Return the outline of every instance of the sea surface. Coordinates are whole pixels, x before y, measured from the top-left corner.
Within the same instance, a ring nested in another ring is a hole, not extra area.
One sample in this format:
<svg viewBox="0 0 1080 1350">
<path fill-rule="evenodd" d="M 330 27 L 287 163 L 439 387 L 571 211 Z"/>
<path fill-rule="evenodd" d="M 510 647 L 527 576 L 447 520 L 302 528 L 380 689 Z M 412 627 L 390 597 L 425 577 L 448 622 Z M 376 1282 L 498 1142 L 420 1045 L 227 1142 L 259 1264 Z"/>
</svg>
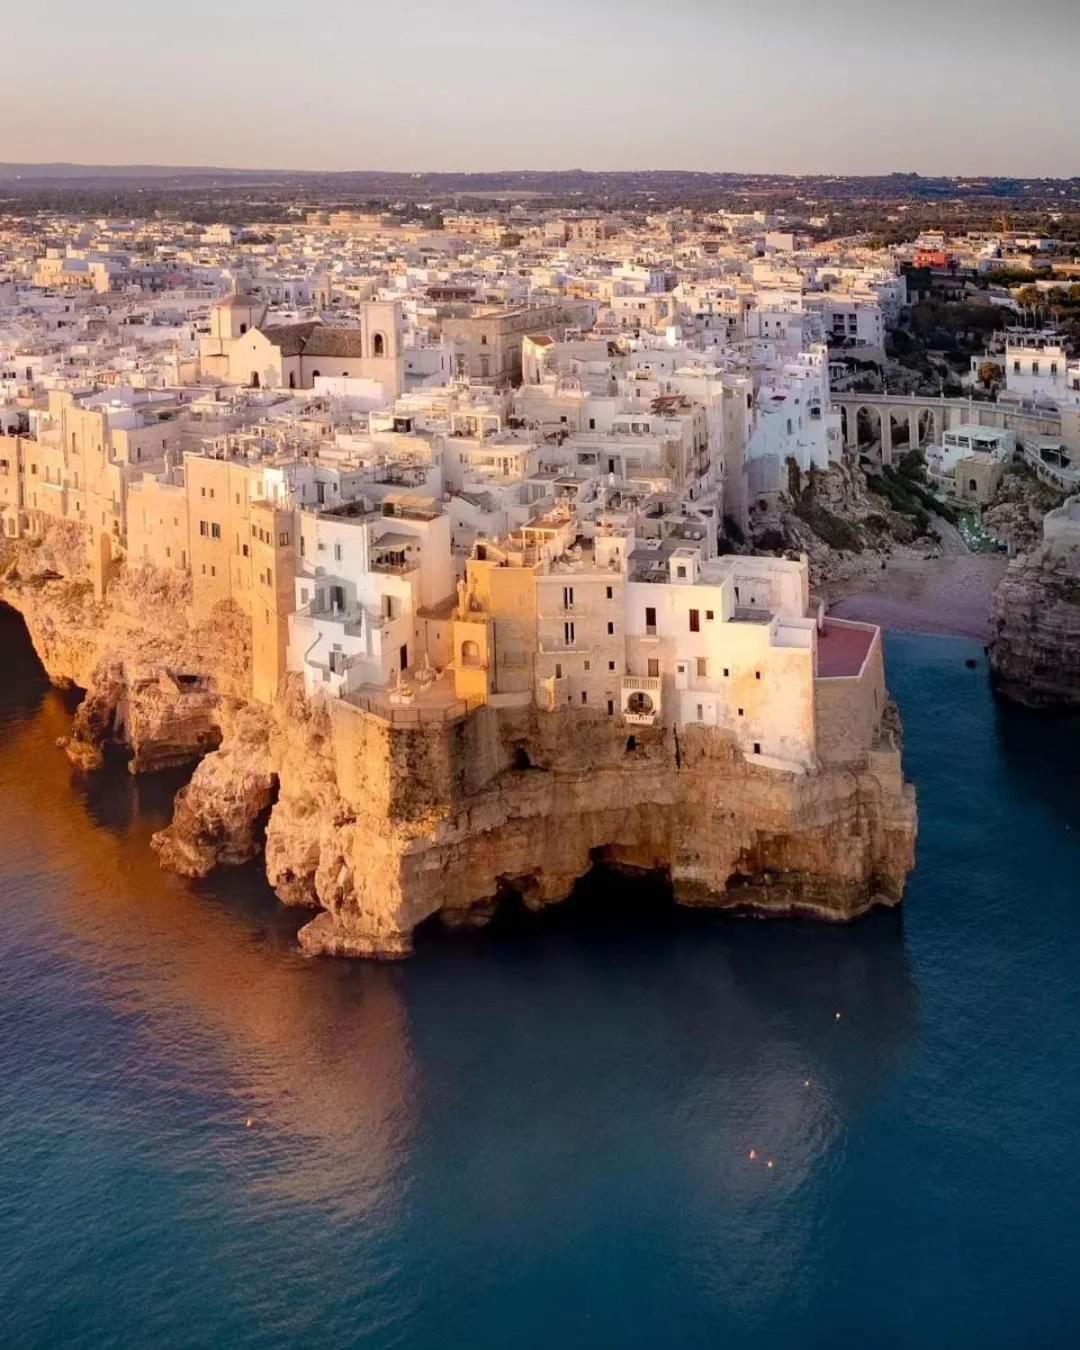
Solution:
<svg viewBox="0 0 1080 1350">
<path fill-rule="evenodd" d="M 906 766 L 920 796 L 919 862 L 903 907 L 844 928 L 679 913 L 650 888 L 598 877 L 568 906 L 532 923 L 510 913 L 481 935 L 423 933 L 415 958 L 393 967 L 301 958 L 291 940 L 302 917 L 281 910 L 252 867 L 196 885 L 160 873 L 148 846 L 180 779 L 133 781 L 120 766 L 80 781 L 54 744 L 69 722 L 71 699 L 48 688 L 15 615 L 0 611 L 0 1337 L 3 1347 L 347 1346 L 532 1350 L 536 1347 L 908 1348 L 1076 1347 L 1080 1342 L 1080 722 L 1036 717 L 995 705 L 977 643 L 896 635 L 887 642 L 889 681 L 904 713 Z"/>
</svg>

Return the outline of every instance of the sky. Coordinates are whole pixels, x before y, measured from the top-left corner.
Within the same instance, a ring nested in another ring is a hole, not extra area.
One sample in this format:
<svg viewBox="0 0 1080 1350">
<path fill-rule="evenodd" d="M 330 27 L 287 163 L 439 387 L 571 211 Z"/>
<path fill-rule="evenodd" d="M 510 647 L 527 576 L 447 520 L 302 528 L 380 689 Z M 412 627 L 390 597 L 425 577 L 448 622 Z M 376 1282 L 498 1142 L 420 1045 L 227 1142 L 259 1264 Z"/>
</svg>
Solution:
<svg viewBox="0 0 1080 1350">
<path fill-rule="evenodd" d="M 14 162 L 143 163 L 254 168 L 436 170 L 676 168 L 736 172 L 973 174 L 1071 176 L 1080 173 L 1080 121 L 1071 105 L 1080 50 L 1080 0 L 575 0 L 384 0 L 66 0 L 15 4 L 5 16 L 5 58 L 0 90 L 1 159 Z"/>
</svg>

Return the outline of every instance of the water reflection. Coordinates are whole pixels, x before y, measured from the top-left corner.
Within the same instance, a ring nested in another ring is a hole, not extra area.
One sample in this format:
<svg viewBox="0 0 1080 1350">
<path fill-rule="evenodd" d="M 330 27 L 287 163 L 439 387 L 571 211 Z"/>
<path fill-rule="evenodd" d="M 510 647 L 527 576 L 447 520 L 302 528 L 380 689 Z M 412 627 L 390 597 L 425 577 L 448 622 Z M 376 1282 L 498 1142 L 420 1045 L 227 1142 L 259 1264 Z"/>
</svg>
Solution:
<svg viewBox="0 0 1080 1350">
<path fill-rule="evenodd" d="M 657 1237 L 648 1206 L 675 1207 L 681 1217 L 676 1239 L 664 1254 L 670 1276 L 750 1310 L 775 1300 L 777 1285 L 797 1290 L 821 1268 L 815 1244 L 836 1172 L 843 1167 L 847 1136 L 901 1073 L 917 1028 L 918 1008 L 899 911 L 879 914 L 851 927 L 731 919 L 719 915 L 672 913 L 654 889 L 599 875 L 582 887 L 578 904 L 495 933 L 426 935 L 406 976 L 416 1059 L 421 1068 L 427 1109 L 443 1139 L 470 1138 L 468 1156 L 436 1183 L 441 1211 L 469 1213 L 470 1225 L 528 1261 L 533 1242 L 554 1231 L 589 1229 L 597 1215 L 622 1214 L 616 1241 L 630 1263 L 635 1247 L 655 1249 Z M 454 999 L 453 1038 L 443 1033 L 433 1009 Z M 478 1065 L 479 1055 L 492 1064 L 513 1067 L 511 1083 Z M 424 1148 L 440 1155 L 440 1138 L 427 1138 Z M 801 1212 L 794 1222 L 790 1203 L 798 1194 Z"/>
<path fill-rule="evenodd" d="M 391 1199 L 410 1128 L 413 1068 L 398 973 L 385 967 L 345 968 L 298 957 L 293 941 L 298 919 L 281 910 L 255 869 L 243 869 L 197 886 L 161 872 L 149 847 L 150 834 L 167 820 L 177 777 L 134 779 L 118 764 L 88 778 L 76 776 L 54 743 L 68 726 L 69 702 L 29 673 L 19 626 L 9 613 L 0 615 L 0 642 L 13 668 L 29 678 L 5 680 L 0 698 L 0 802 L 9 843 L 0 859 L 0 875 L 9 905 L 39 905 L 39 937 L 58 962 L 73 961 L 90 972 L 95 993 L 137 1031 L 117 1071 L 136 1086 L 136 1100 L 149 1100 L 161 1082 L 171 1080 L 198 1098 L 222 1131 L 224 1155 L 250 1144 L 237 1133 L 251 1116 L 262 1149 L 272 1146 L 281 1168 L 230 1173 L 275 1199 L 319 1205 L 342 1217 L 369 1211 Z"/>
<path fill-rule="evenodd" d="M 269 1344 L 357 1339 L 389 1345 L 407 1322 L 412 1344 L 446 1344 L 445 1308 L 457 1306 L 463 1343 L 483 1343 L 477 1310 L 462 1311 L 462 1283 L 496 1278 L 507 1303 L 501 1325 L 522 1331 L 518 1344 L 596 1343 L 571 1316 L 607 1285 L 609 1303 L 632 1307 L 637 1344 L 671 1344 L 670 1289 L 690 1290 L 705 1319 L 721 1308 L 749 1324 L 783 1292 L 795 1307 L 832 1274 L 821 1235 L 852 1136 L 901 1074 L 919 1017 L 900 912 L 878 915 L 847 929 L 795 922 L 762 923 L 672 910 L 654 890 L 598 874 L 568 906 L 524 923 L 508 913 L 483 934 L 422 933 L 415 958 L 399 968 L 304 960 L 293 945 L 299 917 L 279 908 L 253 868 L 194 885 L 159 872 L 148 837 L 167 817 L 173 779 L 132 780 L 118 765 L 88 779 L 75 778 L 53 740 L 65 731 L 69 708 L 27 662 L 21 628 L 0 612 L 0 643 L 21 676 L 0 683 L 0 798 L 9 844 L 0 857 L 0 888 L 19 923 L 20 959 L 40 966 L 40 998 L 17 1029 L 63 1049 L 57 1075 L 83 1078 L 79 1093 L 51 1093 L 86 1115 L 55 1127 L 68 1142 L 93 1128 L 120 1132 L 118 1153 L 148 1154 L 192 1212 L 159 1221 L 158 1243 L 199 1222 L 209 1234 L 184 1264 L 187 1303 L 209 1287 Z M 341 1292 L 317 1325 L 303 1321 L 306 1289 L 328 1277 Z M 252 1275 L 256 1260 L 288 1249 L 289 1268 L 272 1288 Z M 552 1325 L 520 1327 L 518 1309 L 534 1306 L 557 1289 Z M 58 1254 L 58 1279 L 97 1265 L 86 1245 Z M 146 1236 L 120 1201 L 107 1223 Z M 712 1324 L 679 1343 L 714 1343 Z M 45 1019 L 67 1018 L 62 1035 Z"/>
</svg>

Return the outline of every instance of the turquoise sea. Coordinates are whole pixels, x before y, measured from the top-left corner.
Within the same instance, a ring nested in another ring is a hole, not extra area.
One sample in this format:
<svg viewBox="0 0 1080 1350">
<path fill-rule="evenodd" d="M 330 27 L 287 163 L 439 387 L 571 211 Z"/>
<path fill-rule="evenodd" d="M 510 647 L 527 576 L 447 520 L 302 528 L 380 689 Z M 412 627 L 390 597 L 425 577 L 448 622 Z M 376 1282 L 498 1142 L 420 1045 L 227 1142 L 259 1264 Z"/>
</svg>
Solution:
<svg viewBox="0 0 1080 1350">
<path fill-rule="evenodd" d="M 70 717 L 70 700 L 46 685 L 15 615 L 0 613 L 0 1345 L 15 1347 L 341 1346 L 526 1350 L 542 1347 L 818 1348 L 1076 1347 L 1080 1331 L 1080 720 L 1029 716 L 992 700 L 980 647 L 954 639 L 889 638 L 889 682 L 903 709 L 907 773 L 920 792 L 919 860 L 904 907 L 843 928 L 676 912 L 654 890 L 598 876 L 568 906 L 534 922 L 509 914 L 481 935 L 424 933 L 415 959 L 394 967 L 305 960 L 292 947 L 299 916 L 282 911 L 252 868 L 193 884 L 160 873 L 147 845 L 179 781 L 133 780 L 119 767 L 82 782 L 53 744 Z"/>
</svg>

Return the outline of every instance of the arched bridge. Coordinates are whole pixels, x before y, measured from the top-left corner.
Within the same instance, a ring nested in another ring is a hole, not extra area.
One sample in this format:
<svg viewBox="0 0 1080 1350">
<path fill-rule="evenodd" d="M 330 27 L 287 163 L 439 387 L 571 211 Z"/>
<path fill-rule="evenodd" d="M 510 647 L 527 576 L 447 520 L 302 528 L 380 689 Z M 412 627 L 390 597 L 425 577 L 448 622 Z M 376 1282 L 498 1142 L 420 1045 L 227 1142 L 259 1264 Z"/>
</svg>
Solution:
<svg viewBox="0 0 1080 1350">
<path fill-rule="evenodd" d="M 965 424 L 971 424 L 1013 430 L 1022 446 L 1025 439 L 1061 437 L 1061 419 L 1057 412 L 1043 412 L 1030 407 L 1019 408 L 967 399 L 930 398 L 911 395 L 855 394 L 844 392 L 831 395 L 832 408 L 840 411 L 845 448 L 853 450 L 879 444 L 882 463 L 890 464 L 895 454 L 940 443 L 944 431 Z"/>
</svg>

